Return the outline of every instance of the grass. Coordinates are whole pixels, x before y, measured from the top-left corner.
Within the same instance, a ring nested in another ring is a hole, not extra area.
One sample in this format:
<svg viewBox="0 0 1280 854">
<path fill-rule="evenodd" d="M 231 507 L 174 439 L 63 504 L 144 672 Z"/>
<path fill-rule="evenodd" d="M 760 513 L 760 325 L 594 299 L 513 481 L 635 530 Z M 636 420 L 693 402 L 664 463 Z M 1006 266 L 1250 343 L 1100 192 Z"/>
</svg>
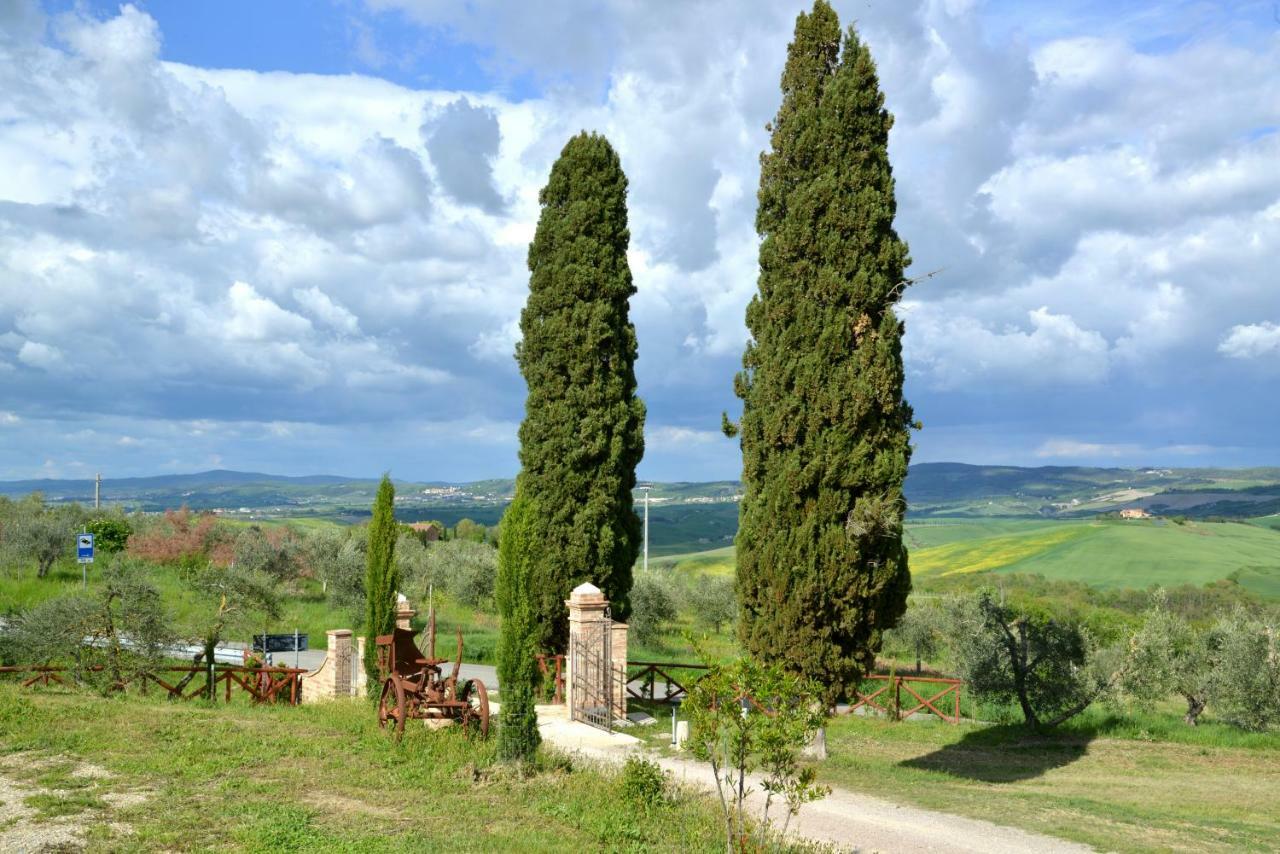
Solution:
<svg viewBox="0 0 1280 854">
<path fill-rule="evenodd" d="M 291 849 L 398 853 L 408 850 L 491 851 L 723 851 L 717 807 L 704 798 L 682 794 L 645 812 L 629 801 L 619 775 L 547 754 L 543 772 L 525 779 L 494 766 L 494 742 L 472 742 L 454 731 L 411 730 L 400 745 L 391 744 L 377 728 L 371 706 L 360 702 L 298 707 L 213 707 L 25 691 L 0 685 L 0 752 L 94 762 L 112 772 L 111 786 L 152 792 L 147 801 L 108 816 L 133 827 L 126 838 L 114 833 L 105 815 L 88 824 L 90 850 L 278 851 Z M 40 809 L 70 809 L 81 796 L 43 796 Z"/>
<path fill-rule="evenodd" d="M 926 807 L 1008 824 L 1116 851 L 1215 851 L 1272 850 L 1280 831 L 1280 815 L 1273 807 L 1280 799 L 1280 735 L 1253 736 L 1218 725 L 1192 730 L 1167 714 L 1114 720 L 1100 713 L 1048 737 L 1031 736 L 1020 726 L 947 725 L 939 722 L 892 722 L 849 715 L 833 720 L 827 732 L 829 759 L 819 767 L 819 777 L 827 783 Z"/>
</svg>

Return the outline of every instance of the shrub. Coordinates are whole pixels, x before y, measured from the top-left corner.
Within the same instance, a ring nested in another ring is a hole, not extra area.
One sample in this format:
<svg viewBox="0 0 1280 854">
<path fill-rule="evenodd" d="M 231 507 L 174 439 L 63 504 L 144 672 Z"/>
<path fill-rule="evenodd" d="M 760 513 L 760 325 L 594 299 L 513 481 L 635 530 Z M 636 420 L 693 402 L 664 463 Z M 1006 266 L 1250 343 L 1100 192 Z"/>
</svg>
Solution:
<svg viewBox="0 0 1280 854">
<path fill-rule="evenodd" d="M 622 796 L 631 804 L 647 812 L 662 805 L 666 801 L 667 777 L 661 768 L 655 763 L 637 755 L 633 754 L 628 756 L 622 770 Z"/>
<path fill-rule="evenodd" d="M 676 618 L 677 612 L 675 600 L 664 581 L 653 575 L 642 575 L 637 578 L 631 590 L 631 614 L 628 624 L 631 632 L 640 644 L 649 644 L 657 642 L 665 626 Z"/>
<path fill-rule="evenodd" d="M 770 827 L 770 810 L 776 798 L 781 798 L 787 810 L 782 832 L 804 803 L 824 797 L 830 790 L 817 784 L 815 768 L 799 765 L 800 752 L 814 737 L 827 716 L 818 685 L 785 672 L 781 668 L 744 659 L 730 665 L 714 665 L 691 689 L 683 707 L 690 721 L 689 748 L 695 757 L 711 764 L 723 812 L 727 847 L 733 850 L 762 850 Z M 757 845 L 749 839 L 746 776 L 758 767 L 764 772 L 762 786 L 767 793 Z"/>
<path fill-rule="evenodd" d="M 132 527 L 125 515 L 117 513 L 93 517 L 85 525 L 85 530 L 94 535 L 96 551 L 109 555 L 124 551 L 132 532 Z"/>
<path fill-rule="evenodd" d="M 176 511 L 167 510 L 160 519 L 150 520 L 129 538 L 127 552 L 132 556 L 159 563 L 196 565 L 207 560 L 222 565 L 230 564 L 234 558 L 234 540 L 212 514 L 193 515 L 185 506 Z"/>
</svg>

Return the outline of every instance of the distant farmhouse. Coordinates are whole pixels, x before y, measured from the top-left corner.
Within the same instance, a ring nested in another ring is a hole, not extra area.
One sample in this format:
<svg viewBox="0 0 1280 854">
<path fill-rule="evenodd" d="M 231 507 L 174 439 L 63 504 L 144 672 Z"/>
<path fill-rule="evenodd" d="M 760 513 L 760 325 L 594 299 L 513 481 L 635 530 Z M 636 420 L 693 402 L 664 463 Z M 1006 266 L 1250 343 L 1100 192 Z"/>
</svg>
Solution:
<svg viewBox="0 0 1280 854">
<path fill-rule="evenodd" d="M 1147 519 L 1152 518 L 1151 514 L 1144 509 L 1140 508 L 1128 508 L 1120 510 L 1120 518 L 1125 519 Z"/>
</svg>

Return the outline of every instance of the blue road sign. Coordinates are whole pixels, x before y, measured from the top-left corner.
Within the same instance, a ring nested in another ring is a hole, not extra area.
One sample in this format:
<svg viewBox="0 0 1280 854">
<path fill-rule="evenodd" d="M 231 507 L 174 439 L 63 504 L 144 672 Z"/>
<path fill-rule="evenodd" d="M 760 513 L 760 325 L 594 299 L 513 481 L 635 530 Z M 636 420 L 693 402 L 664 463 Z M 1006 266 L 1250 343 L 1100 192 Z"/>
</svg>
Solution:
<svg viewBox="0 0 1280 854">
<path fill-rule="evenodd" d="M 94 535 L 90 533 L 83 533 L 78 535 L 77 540 L 77 558 L 79 563 L 92 563 L 94 560 Z"/>
</svg>

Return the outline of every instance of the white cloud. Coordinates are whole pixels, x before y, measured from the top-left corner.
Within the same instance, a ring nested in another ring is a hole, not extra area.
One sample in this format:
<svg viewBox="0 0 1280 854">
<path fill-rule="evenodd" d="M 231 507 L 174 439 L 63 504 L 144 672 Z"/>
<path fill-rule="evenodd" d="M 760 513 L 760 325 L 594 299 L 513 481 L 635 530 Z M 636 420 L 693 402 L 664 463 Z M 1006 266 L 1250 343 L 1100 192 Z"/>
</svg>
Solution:
<svg viewBox="0 0 1280 854">
<path fill-rule="evenodd" d="M 292 296 L 308 313 L 321 322 L 341 332 L 351 335 L 359 334 L 359 325 L 357 317 L 347 309 L 337 304 L 321 290 L 315 287 L 304 289 L 293 289 Z"/>
<path fill-rule="evenodd" d="M 229 288 L 227 300 L 229 314 L 223 328 L 228 337 L 241 340 L 262 341 L 293 338 L 308 333 L 312 326 L 305 318 L 284 309 L 271 300 L 263 297 L 250 285 L 244 282 L 235 282 Z"/>
<path fill-rule="evenodd" d="M 0 411 L 0 426 L 10 426 L 18 424 L 21 420 L 16 414 L 6 411 Z"/>
<path fill-rule="evenodd" d="M 57 347 L 39 342 L 28 340 L 22 344 L 18 352 L 18 359 L 27 365 L 47 371 L 60 367 L 64 362 L 62 351 Z"/>
<path fill-rule="evenodd" d="M 1142 458 L 1164 459 L 1170 457 L 1195 457 L 1208 455 L 1224 449 L 1204 444 L 1181 444 L 1152 447 L 1136 443 L 1119 443 L 1091 442 L 1065 438 L 1054 438 L 1045 441 L 1035 450 L 1035 456 L 1042 459 L 1092 460 L 1103 459 L 1128 460 L 1131 464 Z"/>
<path fill-rule="evenodd" d="M 1232 328 L 1229 333 L 1218 346 L 1218 351 L 1229 357 L 1237 359 L 1255 359 L 1274 353 L 1280 353 L 1280 325 L 1269 321 L 1255 324 L 1239 325 Z"/>
<path fill-rule="evenodd" d="M 537 193 L 566 138 L 584 128 L 606 132 L 628 172 L 640 385 L 656 423 L 716 424 L 745 340 L 743 314 L 758 275 L 753 220 L 764 125 L 779 106 L 778 78 L 797 9 L 773 2 L 714 0 L 662 10 L 645 3 L 441 4 L 427 0 L 368 0 L 370 9 L 402 9 L 408 17 L 355 16 L 362 24 L 433 25 L 432 38 L 470 41 L 495 63 L 485 70 L 541 83 L 533 97 L 414 88 L 370 77 L 198 68 L 159 59 L 163 34 L 147 13 L 128 5 L 101 22 L 74 11 L 46 37 L 34 3 L 9 9 L 0 43 L 0 163 L 0 354 L 8 402 L 31 419 L 55 410 L 98 419 L 126 405 L 150 418 L 332 424 L 428 411 L 436 423 L 515 423 L 524 392 L 511 358 L 528 279 L 526 252 L 539 211 Z M 916 414 L 937 424 L 935 389 L 971 402 L 994 388 L 1018 388 L 1030 409 L 1064 389 L 1091 389 L 1098 418 L 1131 405 L 1155 409 L 1168 402 L 1132 393 L 1234 359 L 1274 354 L 1274 274 L 1280 261 L 1280 136 L 1280 41 L 1205 28 L 1159 52 L 1145 52 L 1129 23 L 1038 11 L 1026 41 L 984 4 L 917 0 L 876 4 L 835 3 L 870 43 L 896 123 L 890 141 L 899 201 L 898 231 L 911 243 L 915 271 L 946 270 L 908 293 L 906 367 L 925 391 Z M 652 428 L 652 450 L 677 442 L 709 452 L 710 440 Z M 1206 389 L 1231 383 L 1226 374 L 1198 376 Z M 83 395 L 77 380 L 88 375 L 101 394 Z M 1166 34 L 1178 16 L 1153 15 Z M 231 428 L 237 442 L 264 435 Z M 1215 403 L 1223 423 L 1242 419 Z"/>
<path fill-rule="evenodd" d="M 937 388 L 952 389 L 995 382 L 1010 382 L 1025 386 L 1051 385 L 1059 383 L 1097 383 L 1106 378 L 1110 367 L 1110 352 L 1106 340 L 1096 331 L 1082 329 L 1071 316 L 1052 312 L 1043 306 L 1028 312 L 1029 329 L 1011 325 L 1000 328 L 987 327 L 972 317 L 949 315 L 924 304 L 906 304 L 903 309 L 913 333 L 907 341 L 905 358 L 912 371 L 921 375 Z"/>
<path fill-rule="evenodd" d="M 721 431 L 702 430 L 670 425 L 645 425 L 645 441 L 647 446 L 663 449 L 674 449 L 709 445 L 713 443 L 727 441 Z"/>
</svg>

